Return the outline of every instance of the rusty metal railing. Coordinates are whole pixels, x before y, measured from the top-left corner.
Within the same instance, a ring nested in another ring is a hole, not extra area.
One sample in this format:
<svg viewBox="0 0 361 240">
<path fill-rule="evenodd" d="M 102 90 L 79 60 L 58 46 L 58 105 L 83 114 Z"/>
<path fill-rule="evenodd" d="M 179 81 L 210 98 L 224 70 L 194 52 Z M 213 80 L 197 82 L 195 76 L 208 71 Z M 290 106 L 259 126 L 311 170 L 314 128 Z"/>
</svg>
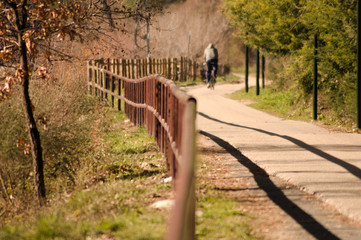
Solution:
<svg viewBox="0 0 361 240">
<path fill-rule="evenodd" d="M 105 99 L 110 95 L 110 101 L 114 108 L 116 100 L 118 110 L 122 111 L 122 100 L 124 104 L 124 111 L 130 121 L 137 125 L 144 125 L 150 135 L 154 138 L 167 160 L 167 169 L 172 177 L 176 193 L 175 206 L 172 210 L 172 215 L 166 239 L 195 239 L 195 204 L 194 181 L 194 165 L 196 153 L 195 132 L 196 100 L 177 88 L 173 81 L 164 78 L 156 75 L 134 80 L 117 75 L 105 69 L 96 63 L 90 61 L 88 64 L 88 87 L 89 93 Z"/>
</svg>

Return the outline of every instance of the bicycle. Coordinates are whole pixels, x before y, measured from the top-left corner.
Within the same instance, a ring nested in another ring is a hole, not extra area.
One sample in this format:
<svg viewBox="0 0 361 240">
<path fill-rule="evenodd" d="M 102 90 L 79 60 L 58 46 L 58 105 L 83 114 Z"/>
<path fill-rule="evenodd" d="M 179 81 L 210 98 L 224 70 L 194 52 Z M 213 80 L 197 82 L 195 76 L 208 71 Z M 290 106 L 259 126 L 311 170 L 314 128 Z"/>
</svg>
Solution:
<svg viewBox="0 0 361 240">
<path fill-rule="evenodd" d="M 208 84 L 208 88 L 212 89 L 213 91 L 214 89 L 214 88 L 216 81 L 216 77 L 215 72 L 216 66 L 213 64 L 211 65 L 212 69 L 211 68 L 210 82 Z M 207 67 L 205 68 L 207 69 Z M 207 72 L 207 70 L 205 71 Z"/>
<path fill-rule="evenodd" d="M 214 87 L 216 82 L 216 78 L 214 74 L 214 71 L 212 71 L 211 74 L 209 86 L 210 89 L 214 90 Z"/>
</svg>

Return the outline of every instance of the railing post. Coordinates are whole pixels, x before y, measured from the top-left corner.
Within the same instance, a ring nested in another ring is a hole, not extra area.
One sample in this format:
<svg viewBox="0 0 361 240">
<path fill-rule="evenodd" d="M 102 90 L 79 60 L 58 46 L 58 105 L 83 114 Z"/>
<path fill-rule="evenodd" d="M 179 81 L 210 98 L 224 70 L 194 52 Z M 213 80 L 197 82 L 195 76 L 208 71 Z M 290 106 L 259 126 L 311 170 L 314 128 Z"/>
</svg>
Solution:
<svg viewBox="0 0 361 240">
<path fill-rule="evenodd" d="M 114 93 L 115 91 L 115 89 L 114 76 L 111 76 L 111 92 Z M 113 109 L 114 107 L 114 97 L 112 94 L 111 99 L 111 103 Z"/>
<path fill-rule="evenodd" d="M 153 74 L 152 61 L 152 60 L 149 56 L 147 59 L 147 71 L 148 75 L 149 75 Z"/>
<path fill-rule="evenodd" d="M 357 123 L 357 127 L 360 131 L 361 129 L 361 45 L 360 47 L 361 41 L 361 5 L 360 0 L 358 0 L 357 3 L 357 63 L 356 61 L 357 67 L 357 74 L 356 93 L 356 105 Z"/>
<path fill-rule="evenodd" d="M 137 78 L 141 78 L 144 77 L 144 72 L 143 69 L 144 71 L 143 65 L 144 67 L 143 63 L 143 59 L 139 59 L 139 77 Z"/>
<path fill-rule="evenodd" d="M 195 239 L 195 192 L 194 171 L 194 167 L 196 155 L 196 139 L 195 135 L 196 129 L 195 125 L 196 107 L 196 103 L 194 99 L 190 99 L 185 105 L 183 123 L 188 123 L 181 129 L 183 130 L 182 137 L 182 165 L 177 180 L 176 187 L 177 189 L 175 202 L 175 206 L 172 210 L 171 221 L 170 227 L 168 231 L 167 240 L 184 240 Z"/>
<path fill-rule="evenodd" d="M 184 80 L 184 59 L 185 58 L 181 57 L 180 62 L 180 82 L 183 82 Z"/>
<path fill-rule="evenodd" d="M 143 64 L 143 68 L 142 66 L 143 72 L 143 77 L 147 76 L 148 75 L 148 71 L 147 58 L 145 58 L 142 60 Z"/>
<path fill-rule="evenodd" d="M 249 90 L 248 75 L 250 74 L 248 73 L 249 67 L 249 49 L 247 45 L 245 47 L 245 92 L 248 92 Z"/>
<path fill-rule="evenodd" d="M 99 68 L 99 86 L 100 86 L 99 88 L 100 98 L 104 98 L 103 88 L 104 82 L 103 69 L 103 65 L 100 65 Z"/>
<path fill-rule="evenodd" d="M 167 75 L 167 71 L 166 60 L 164 57 L 162 60 L 162 74 L 165 78 Z"/>
<path fill-rule="evenodd" d="M 118 85 L 118 95 L 121 96 L 121 83 L 122 85 L 121 81 L 122 82 L 120 78 L 117 79 Z M 118 111 L 121 111 L 121 100 L 119 97 L 117 103 L 118 101 Z"/>
<path fill-rule="evenodd" d="M 155 89 L 155 108 L 157 112 L 160 112 L 161 106 L 161 84 L 157 79 Z M 161 133 L 160 124 L 158 120 L 156 118 L 156 125 L 155 129 L 156 133 L 155 138 L 159 147 L 160 147 L 160 139 Z"/>
<path fill-rule="evenodd" d="M 259 61 L 260 59 L 259 60 L 260 56 L 260 53 L 258 49 L 257 48 L 256 57 L 256 95 L 258 96 L 260 93 L 259 79 L 260 67 Z"/>
<path fill-rule="evenodd" d="M 115 62 L 115 72 L 113 72 L 117 75 L 120 75 L 120 63 L 119 59 L 116 59 Z"/>
<path fill-rule="evenodd" d="M 108 94 L 103 90 L 108 88 L 107 87 L 108 83 L 107 85 L 108 80 L 107 82 L 108 78 L 107 80 L 108 75 L 106 74 L 104 70 L 105 70 L 105 65 L 104 68 L 102 70 L 102 74 L 103 84 L 102 89 L 103 95 L 102 95 L 106 101 L 107 100 Z"/>
<path fill-rule="evenodd" d="M 177 58 L 173 58 L 173 75 L 172 79 L 173 81 L 177 81 L 178 79 L 178 75 L 177 62 Z"/>
<path fill-rule="evenodd" d="M 156 60 L 157 59 L 152 59 L 152 73 L 155 74 L 153 73 L 158 73 L 157 65 Z"/>
<path fill-rule="evenodd" d="M 174 136 L 174 106 L 174 97 L 171 93 L 171 92 L 170 88 L 169 91 L 167 93 L 167 122 L 169 127 L 170 135 L 173 136 Z M 168 157 L 168 167 L 171 176 L 174 176 L 175 169 L 174 167 L 175 163 L 175 159 L 173 151 L 169 150 L 171 149 L 171 143 L 172 142 L 168 141 L 167 149 L 168 153 L 167 157 Z"/>
<path fill-rule="evenodd" d="M 126 64 L 127 66 L 127 73 L 126 77 L 130 79 L 131 77 L 131 60 L 128 59 Z"/>
<path fill-rule="evenodd" d="M 108 58 L 106 62 L 105 69 L 109 71 L 113 71 L 111 69 L 111 60 Z"/>
<path fill-rule="evenodd" d="M 262 65 L 261 70 L 262 68 L 262 87 L 264 90 L 265 86 L 265 57 L 263 54 L 261 60 L 262 61 Z"/>
<path fill-rule="evenodd" d="M 124 77 L 126 77 L 126 71 L 127 73 L 126 68 L 126 60 L 125 59 L 121 59 L 121 75 Z"/>
<path fill-rule="evenodd" d="M 94 84 L 97 85 L 98 85 L 99 81 L 98 65 L 98 63 L 96 60 L 94 63 Z M 94 95 L 97 96 L 98 96 L 98 87 L 96 86 L 94 86 Z"/>
<path fill-rule="evenodd" d="M 88 82 L 88 92 L 91 96 L 92 92 L 92 84 L 93 80 L 92 73 L 92 61 L 90 60 L 91 61 L 87 61 L 87 66 Z"/>
<path fill-rule="evenodd" d="M 167 78 L 170 79 L 171 79 L 171 60 L 169 57 L 167 60 Z"/>
<path fill-rule="evenodd" d="M 317 95 L 318 91 L 317 87 L 318 77 L 318 37 L 316 33 L 314 36 L 314 65 L 313 84 L 313 120 L 317 120 L 317 100 L 318 96 Z"/>
<path fill-rule="evenodd" d="M 139 65 L 140 60 L 139 59 L 135 59 L 135 72 L 134 70 L 135 74 L 135 77 L 132 79 L 138 79 L 140 76 L 140 66 L 139 68 L 140 63 Z"/>
<path fill-rule="evenodd" d="M 134 59 L 131 59 L 131 78 L 134 79 L 135 79 L 135 70 L 134 67 L 135 69 L 135 64 Z"/>
</svg>

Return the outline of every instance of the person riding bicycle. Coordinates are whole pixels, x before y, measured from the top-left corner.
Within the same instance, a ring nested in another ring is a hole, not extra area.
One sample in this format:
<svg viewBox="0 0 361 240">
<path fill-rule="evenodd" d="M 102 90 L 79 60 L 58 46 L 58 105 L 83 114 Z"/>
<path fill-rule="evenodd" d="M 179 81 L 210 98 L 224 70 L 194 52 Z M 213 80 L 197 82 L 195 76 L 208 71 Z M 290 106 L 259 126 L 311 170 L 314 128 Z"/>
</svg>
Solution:
<svg viewBox="0 0 361 240">
<path fill-rule="evenodd" d="M 206 49 L 204 51 L 204 57 L 206 62 L 207 68 L 206 77 L 207 79 L 208 89 L 210 86 L 211 72 L 213 68 L 214 74 L 215 79 L 217 75 L 218 65 L 218 50 L 214 47 L 212 43 L 210 43 Z"/>
</svg>

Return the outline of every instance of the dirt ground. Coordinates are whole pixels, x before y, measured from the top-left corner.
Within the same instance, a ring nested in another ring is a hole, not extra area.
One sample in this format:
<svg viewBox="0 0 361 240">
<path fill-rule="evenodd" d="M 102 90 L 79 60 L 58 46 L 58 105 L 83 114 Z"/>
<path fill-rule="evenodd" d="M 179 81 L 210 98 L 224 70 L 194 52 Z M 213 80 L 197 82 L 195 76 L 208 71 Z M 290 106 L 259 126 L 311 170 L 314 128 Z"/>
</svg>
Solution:
<svg viewBox="0 0 361 240">
<path fill-rule="evenodd" d="M 197 137 L 198 152 L 203 164 L 211 166 L 205 176 L 199 181 L 204 181 L 214 189 L 221 192 L 228 197 L 236 198 L 244 212 L 252 217 L 251 225 L 255 236 L 264 239 L 359 239 L 361 226 L 337 213 L 335 210 L 318 200 L 313 196 L 303 192 L 296 187 L 291 185 L 265 173 L 262 169 L 252 165 L 246 157 L 242 156 L 237 157 L 237 149 L 234 149 L 226 143 L 222 143 L 206 133 L 201 132 Z"/>
</svg>

